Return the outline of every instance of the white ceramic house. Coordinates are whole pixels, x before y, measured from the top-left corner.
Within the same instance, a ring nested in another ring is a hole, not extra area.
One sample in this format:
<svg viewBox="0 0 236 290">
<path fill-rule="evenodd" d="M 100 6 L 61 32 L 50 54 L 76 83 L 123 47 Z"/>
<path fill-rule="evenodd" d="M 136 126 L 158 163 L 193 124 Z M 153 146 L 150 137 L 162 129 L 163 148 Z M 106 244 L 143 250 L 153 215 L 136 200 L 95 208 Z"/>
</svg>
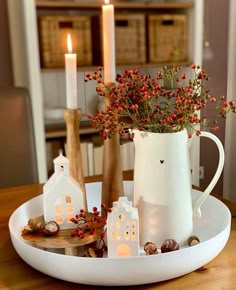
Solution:
<svg viewBox="0 0 236 290">
<path fill-rule="evenodd" d="M 57 222 L 61 229 L 66 229 L 75 227 L 75 224 L 70 221 L 71 218 L 80 211 L 81 208 L 83 208 L 83 198 L 82 191 L 78 182 L 73 178 L 69 174 L 69 160 L 61 154 L 54 160 L 54 174 L 50 178 L 43 188 L 43 204 L 45 223 L 53 220 Z"/>
<path fill-rule="evenodd" d="M 107 239 L 108 253 L 108 257 L 116 257 L 139 256 L 139 221 L 138 212 L 137 208 L 132 207 L 132 202 L 128 201 L 127 197 L 120 197 L 118 201 L 113 202 L 113 206 L 112 211 L 108 213 L 107 222 Z"/>
</svg>

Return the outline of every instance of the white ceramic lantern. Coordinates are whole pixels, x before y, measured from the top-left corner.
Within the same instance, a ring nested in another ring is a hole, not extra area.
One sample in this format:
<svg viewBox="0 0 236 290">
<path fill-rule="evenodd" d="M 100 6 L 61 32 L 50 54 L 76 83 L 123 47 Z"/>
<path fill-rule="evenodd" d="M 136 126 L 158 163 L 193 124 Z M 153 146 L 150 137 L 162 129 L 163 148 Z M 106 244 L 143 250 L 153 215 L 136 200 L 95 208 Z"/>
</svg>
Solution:
<svg viewBox="0 0 236 290">
<path fill-rule="evenodd" d="M 71 218 L 80 211 L 81 208 L 83 208 L 83 197 L 81 188 L 78 182 L 73 178 L 69 174 L 69 160 L 61 154 L 54 160 L 54 173 L 43 187 L 44 213 L 45 222 L 56 221 L 59 225 L 61 229 L 67 229 L 75 227 L 75 224 L 70 221 Z"/>
<path fill-rule="evenodd" d="M 108 257 L 116 257 L 139 256 L 139 221 L 138 212 L 137 208 L 132 207 L 132 202 L 128 201 L 127 197 L 120 197 L 117 202 L 113 202 L 113 206 L 112 211 L 108 213 L 107 222 L 107 239 L 108 253 Z"/>
</svg>

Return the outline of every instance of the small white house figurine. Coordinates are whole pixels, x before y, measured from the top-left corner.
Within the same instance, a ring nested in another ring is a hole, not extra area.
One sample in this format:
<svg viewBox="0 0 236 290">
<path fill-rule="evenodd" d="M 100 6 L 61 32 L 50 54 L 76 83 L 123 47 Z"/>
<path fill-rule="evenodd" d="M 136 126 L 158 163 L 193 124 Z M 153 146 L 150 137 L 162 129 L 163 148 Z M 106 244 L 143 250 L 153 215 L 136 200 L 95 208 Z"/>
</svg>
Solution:
<svg viewBox="0 0 236 290">
<path fill-rule="evenodd" d="M 108 257 L 116 257 L 139 256 L 139 221 L 138 212 L 137 208 L 132 207 L 132 202 L 128 201 L 127 197 L 120 197 L 117 202 L 113 202 L 113 206 L 112 211 L 108 213 L 107 222 L 107 239 L 108 253 Z"/>
<path fill-rule="evenodd" d="M 46 223 L 50 221 L 56 221 L 59 225 L 61 229 L 68 229 L 77 226 L 69 220 L 82 209 L 80 208 L 84 208 L 84 203 L 82 191 L 80 186 L 78 182 L 73 178 L 69 174 L 69 160 L 61 154 L 54 160 L 54 173 L 43 187 L 43 202 L 44 218 Z"/>
</svg>

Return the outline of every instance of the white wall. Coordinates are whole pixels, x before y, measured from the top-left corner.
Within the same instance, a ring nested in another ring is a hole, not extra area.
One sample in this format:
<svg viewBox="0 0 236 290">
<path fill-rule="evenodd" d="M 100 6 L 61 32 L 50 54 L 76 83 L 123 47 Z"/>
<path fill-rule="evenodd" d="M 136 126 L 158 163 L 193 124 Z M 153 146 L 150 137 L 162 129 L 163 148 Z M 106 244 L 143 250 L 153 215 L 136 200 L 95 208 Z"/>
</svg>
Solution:
<svg viewBox="0 0 236 290">
<path fill-rule="evenodd" d="M 224 178 L 224 196 L 229 199 L 236 201 L 236 181 L 235 183 L 236 175 L 236 114 L 231 114 L 227 116 L 226 122 L 225 143 L 225 151 L 226 157 L 225 161 Z M 229 35 L 228 58 L 228 72 L 227 95 L 227 99 L 236 101 L 236 0 L 230 0 L 230 6 L 229 29 Z"/>
<path fill-rule="evenodd" d="M 36 148 L 39 182 L 44 182 L 47 180 L 46 157 L 45 137 L 44 133 L 43 110 L 43 103 L 41 81 L 39 59 L 37 24 L 35 5 L 35 0 L 8 0 L 8 9 L 12 58 L 13 62 L 14 85 L 26 87 L 30 92 L 33 114 Z"/>
</svg>

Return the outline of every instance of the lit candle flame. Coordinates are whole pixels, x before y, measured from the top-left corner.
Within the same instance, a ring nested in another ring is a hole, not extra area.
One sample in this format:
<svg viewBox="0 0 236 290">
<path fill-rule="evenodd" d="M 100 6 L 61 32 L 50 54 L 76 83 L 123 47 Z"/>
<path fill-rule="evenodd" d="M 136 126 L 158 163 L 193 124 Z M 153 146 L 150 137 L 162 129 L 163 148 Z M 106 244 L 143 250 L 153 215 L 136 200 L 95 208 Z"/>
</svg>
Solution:
<svg viewBox="0 0 236 290">
<path fill-rule="evenodd" d="M 67 43 L 68 53 L 72 53 L 72 43 L 70 34 L 68 34 L 67 39 Z"/>
<path fill-rule="evenodd" d="M 109 0 L 105 0 L 105 5 L 109 5 L 110 3 L 110 1 Z"/>
</svg>

